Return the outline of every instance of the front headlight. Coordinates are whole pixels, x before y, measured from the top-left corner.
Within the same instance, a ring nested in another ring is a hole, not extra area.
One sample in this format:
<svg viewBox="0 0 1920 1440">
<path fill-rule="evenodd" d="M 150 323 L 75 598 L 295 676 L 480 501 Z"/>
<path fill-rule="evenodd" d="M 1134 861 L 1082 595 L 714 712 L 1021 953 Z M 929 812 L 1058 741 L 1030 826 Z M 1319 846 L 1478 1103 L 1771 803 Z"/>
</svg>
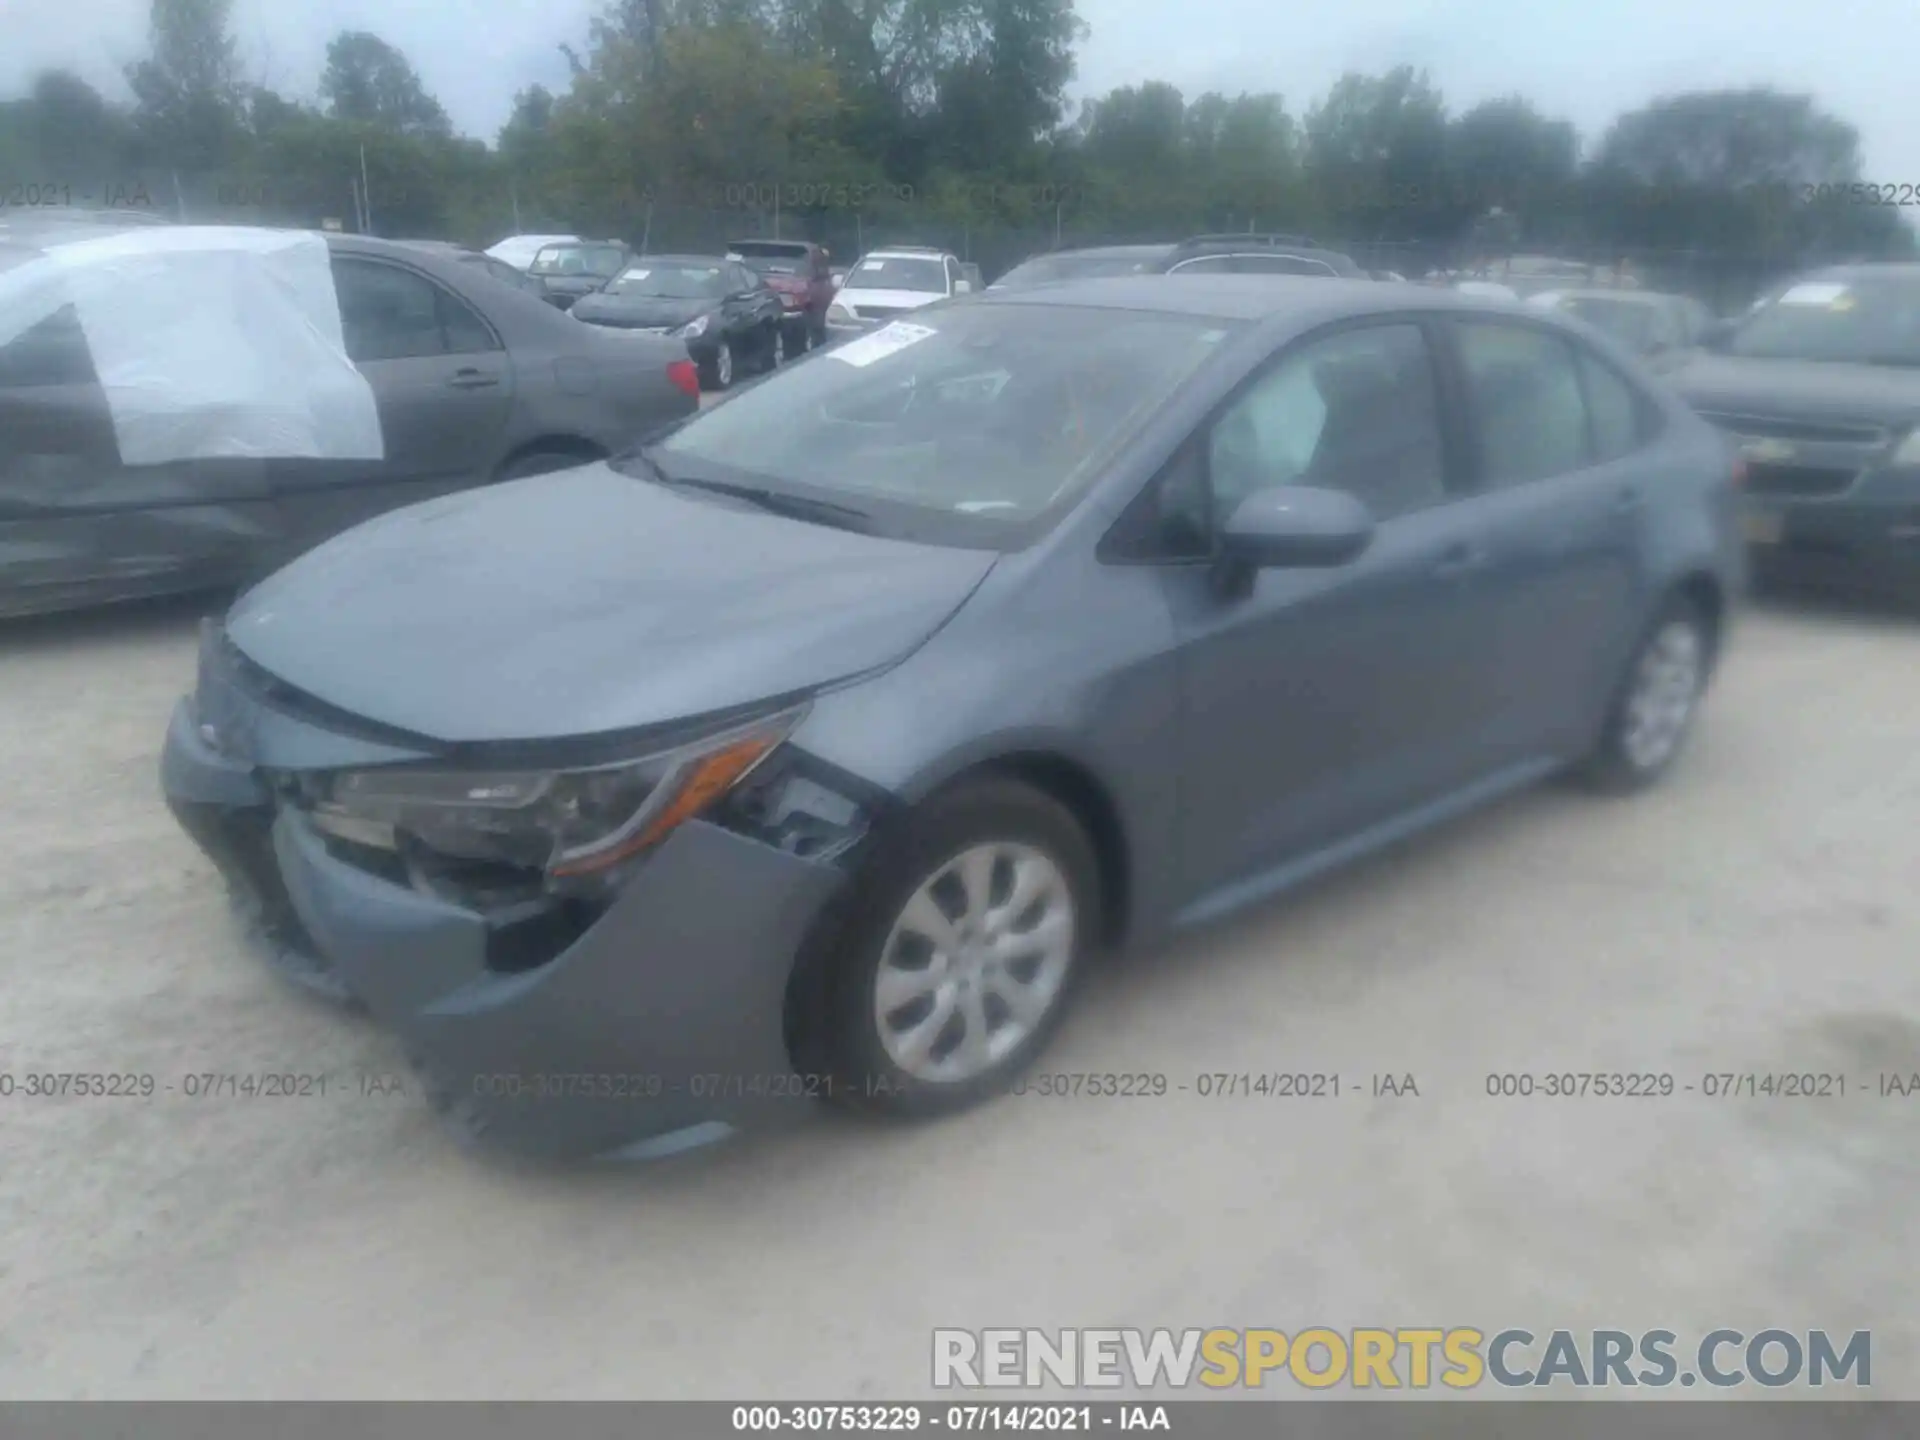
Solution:
<svg viewBox="0 0 1920 1440">
<path fill-rule="evenodd" d="M 1920 467 L 1920 427 L 1916 427 L 1894 450 L 1889 461 L 1890 465 Z"/>
<path fill-rule="evenodd" d="M 703 315 L 688 323 L 675 332 L 676 337 L 684 339 L 695 339 L 705 334 L 709 327 L 710 317 Z"/>
<path fill-rule="evenodd" d="M 847 323 L 853 323 L 858 319 L 852 308 L 840 303 L 836 302 L 829 306 L 827 313 L 827 319 L 832 322 Z"/>
<path fill-rule="evenodd" d="M 573 770 L 486 772 L 397 767 L 335 773 L 318 784 L 311 805 L 312 820 L 322 832 L 360 844 L 398 852 L 412 842 L 448 858 L 541 871 L 555 879 L 593 875 L 648 849 L 737 786 L 786 738 L 805 711 L 799 708 L 680 747 L 620 763 Z"/>
</svg>

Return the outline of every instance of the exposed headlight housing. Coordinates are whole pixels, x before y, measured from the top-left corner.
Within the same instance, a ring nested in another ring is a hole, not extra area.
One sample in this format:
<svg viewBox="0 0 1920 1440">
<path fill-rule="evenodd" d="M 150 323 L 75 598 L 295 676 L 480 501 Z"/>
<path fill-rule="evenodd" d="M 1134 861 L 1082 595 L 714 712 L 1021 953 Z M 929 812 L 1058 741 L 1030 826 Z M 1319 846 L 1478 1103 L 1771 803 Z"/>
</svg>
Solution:
<svg viewBox="0 0 1920 1440">
<path fill-rule="evenodd" d="M 1920 467 L 1920 427 L 1915 427 L 1893 451 L 1889 463 L 1895 466 L 1912 467 Z"/>
<path fill-rule="evenodd" d="M 593 876 L 649 849 L 731 791 L 783 742 L 804 713 L 804 706 L 682 746 L 619 763 L 571 770 L 477 771 L 404 766 L 337 772 L 319 782 L 309 804 L 313 822 L 323 833 L 364 846 L 398 852 L 411 842 L 447 858 L 543 872 L 550 882 Z"/>
<path fill-rule="evenodd" d="M 688 339 L 697 339 L 707 332 L 710 322 L 710 316 L 703 315 L 696 318 L 673 333 L 677 338 Z"/>
</svg>

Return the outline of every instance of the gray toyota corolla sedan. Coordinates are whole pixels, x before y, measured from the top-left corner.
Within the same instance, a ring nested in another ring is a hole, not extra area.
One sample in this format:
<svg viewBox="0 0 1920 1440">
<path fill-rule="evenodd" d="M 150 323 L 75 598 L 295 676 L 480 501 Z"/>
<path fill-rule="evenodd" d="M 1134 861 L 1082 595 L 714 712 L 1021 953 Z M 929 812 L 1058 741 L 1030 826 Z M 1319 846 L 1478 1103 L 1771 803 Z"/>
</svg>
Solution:
<svg viewBox="0 0 1920 1440">
<path fill-rule="evenodd" d="M 659 1155 L 829 1099 L 894 1114 L 945 1112 L 1007 1088 L 1047 1043 L 1095 956 L 1195 927 L 1520 786 L 1572 769 L 1613 790 L 1651 783 L 1679 751 L 1741 588 L 1734 459 L 1725 441 L 1600 337 L 1541 312 L 1367 282 L 1212 276 L 1101 279 L 944 304 L 795 364 L 624 458 L 410 507 L 335 539 L 259 585 L 205 633 L 197 689 L 175 712 L 162 761 L 168 800 L 225 874 L 262 951 L 312 987 L 359 1002 L 402 1037 L 434 1094 L 466 1130 L 533 1154 Z"/>
</svg>

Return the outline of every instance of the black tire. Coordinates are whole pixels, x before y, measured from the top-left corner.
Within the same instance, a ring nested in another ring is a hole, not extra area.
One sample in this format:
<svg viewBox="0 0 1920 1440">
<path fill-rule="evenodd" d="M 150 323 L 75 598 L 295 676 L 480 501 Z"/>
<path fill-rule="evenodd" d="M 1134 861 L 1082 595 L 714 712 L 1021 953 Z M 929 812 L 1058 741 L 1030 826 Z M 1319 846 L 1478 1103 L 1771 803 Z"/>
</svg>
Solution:
<svg viewBox="0 0 1920 1440">
<path fill-rule="evenodd" d="M 577 453 L 557 450 L 536 450 L 516 457 L 502 466 L 496 478 L 502 482 L 517 480 L 554 472 L 590 463 L 588 459 Z"/>
<path fill-rule="evenodd" d="M 732 388 L 738 373 L 737 359 L 731 340 L 721 339 L 712 357 L 700 364 L 700 377 L 704 388 L 717 392 L 723 392 Z"/>
<path fill-rule="evenodd" d="M 1589 789 L 1606 794 L 1631 794 L 1651 787 L 1666 774 L 1685 747 L 1714 659 L 1716 637 L 1713 625 L 1697 603 L 1678 594 L 1668 600 L 1639 639 L 1612 698 L 1598 744 L 1576 771 L 1577 778 Z M 1645 682 L 1651 654 L 1678 628 L 1690 632 L 1695 661 L 1693 686 L 1679 729 L 1672 741 L 1651 755 L 1637 750 L 1632 737 L 1636 693 Z"/>
<path fill-rule="evenodd" d="M 761 352 L 760 373 L 771 373 L 777 369 L 781 361 L 783 349 L 782 326 L 778 320 L 767 323 L 763 342 L 760 348 Z"/>
<path fill-rule="evenodd" d="M 963 1110 L 999 1094 L 1046 1048 L 1068 1013 L 1100 931 L 1101 899 L 1097 858 L 1079 821 L 1062 803 L 1016 780 L 994 778 L 966 782 L 927 801 L 878 841 L 870 866 L 857 881 L 842 919 L 834 929 L 820 980 L 819 1033 L 806 1060 L 832 1077 L 832 1098 L 852 1109 L 902 1119 L 930 1118 Z M 1037 850 L 1051 860 L 1071 899 L 1073 930 L 1070 962 L 1045 1014 L 1015 1047 L 983 1073 L 955 1083 L 914 1079 L 888 1054 L 875 1013 L 874 992 L 884 949 L 900 912 L 925 882 L 968 848 L 987 843 L 1017 844 Z"/>
<path fill-rule="evenodd" d="M 800 358 L 812 348 L 815 343 L 810 322 L 798 326 L 781 328 L 780 344 L 784 359 L 789 361 Z"/>
</svg>

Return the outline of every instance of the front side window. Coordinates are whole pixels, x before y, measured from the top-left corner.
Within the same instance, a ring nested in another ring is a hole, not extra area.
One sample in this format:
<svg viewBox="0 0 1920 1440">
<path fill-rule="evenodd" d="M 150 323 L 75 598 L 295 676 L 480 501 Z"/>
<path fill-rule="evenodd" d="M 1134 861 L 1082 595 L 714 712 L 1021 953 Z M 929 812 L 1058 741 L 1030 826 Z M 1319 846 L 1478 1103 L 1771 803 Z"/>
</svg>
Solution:
<svg viewBox="0 0 1920 1440">
<path fill-rule="evenodd" d="M 1583 469 L 1589 464 L 1586 413 L 1573 344 L 1560 336 L 1535 327 L 1474 320 L 1457 322 L 1456 330 L 1470 398 L 1478 425 L 1481 482 L 1491 489 L 1524 484 Z"/>
<path fill-rule="evenodd" d="M 1262 376 L 1219 417 L 1210 434 L 1208 461 L 1215 515 L 1223 519 L 1256 490 L 1295 484 L 1346 490 L 1357 497 L 1381 522 L 1422 509 L 1446 499 L 1444 454 L 1435 379 L 1424 334 L 1413 324 L 1383 324 L 1351 329 L 1305 343 Z"/>
<path fill-rule="evenodd" d="M 1012 528 L 1064 509 L 1236 327 L 1233 321 L 1077 307 L 983 306 L 958 308 L 888 325 L 782 372 L 696 417 L 646 453 L 670 476 L 681 474 L 791 491 L 899 521 L 922 538 L 994 545 Z"/>
<path fill-rule="evenodd" d="M 1627 455 L 1640 447 L 1645 429 L 1643 404 L 1631 386 L 1611 367 L 1587 350 L 1582 348 L 1578 357 L 1586 407 L 1591 425 L 1594 460 L 1604 462 Z"/>
</svg>

